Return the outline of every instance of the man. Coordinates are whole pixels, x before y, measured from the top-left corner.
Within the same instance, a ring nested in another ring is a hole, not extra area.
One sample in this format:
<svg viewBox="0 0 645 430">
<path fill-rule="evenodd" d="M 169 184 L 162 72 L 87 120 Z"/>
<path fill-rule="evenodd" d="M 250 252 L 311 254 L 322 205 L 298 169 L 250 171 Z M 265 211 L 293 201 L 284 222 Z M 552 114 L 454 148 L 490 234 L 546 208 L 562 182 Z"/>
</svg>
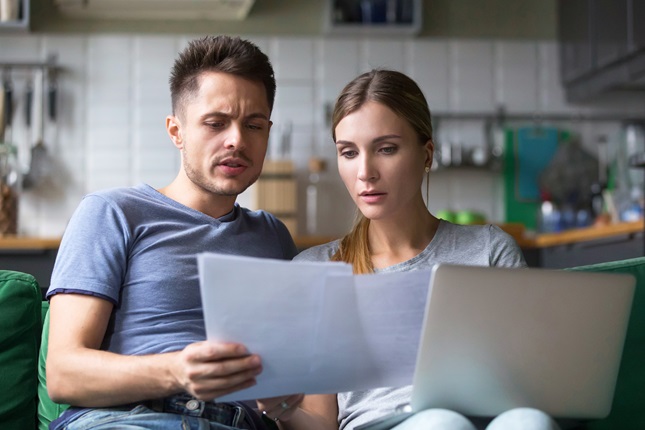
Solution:
<svg viewBox="0 0 645 430">
<path fill-rule="evenodd" d="M 269 213 L 244 210 L 235 203 L 236 197 L 259 177 L 267 148 L 276 85 L 270 60 L 253 43 L 226 35 L 193 40 L 175 61 L 170 78 L 173 114 L 166 118 L 167 133 L 182 155 L 178 176 L 167 186 L 158 190 L 146 185 L 95 192 L 85 197 L 70 220 L 61 243 L 48 294 L 51 303 L 47 378 L 48 392 L 53 401 L 74 405 L 50 426 L 54 429 L 126 428 L 262 428 L 262 422 L 254 411 L 242 403 L 222 404 L 211 401 L 225 394 L 251 386 L 262 369 L 259 357 L 238 344 L 206 342 L 199 288 L 196 254 L 207 251 L 260 257 L 290 259 L 297 252 L 286 227 Z"/>
</svg>

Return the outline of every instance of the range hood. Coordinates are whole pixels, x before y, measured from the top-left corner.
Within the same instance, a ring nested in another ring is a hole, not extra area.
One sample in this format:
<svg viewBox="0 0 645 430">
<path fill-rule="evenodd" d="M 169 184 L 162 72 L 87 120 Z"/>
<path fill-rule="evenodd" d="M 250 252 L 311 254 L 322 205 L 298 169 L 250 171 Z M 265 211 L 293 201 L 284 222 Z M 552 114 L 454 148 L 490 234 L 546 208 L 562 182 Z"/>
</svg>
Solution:
<svg viewBox="0 0 645 430">
<path fill-rule="evenodd" d="M 246 18 L 255 0 L 54 0 L 55 5 L 63 15 L 71 17 L 95 19 L 140 19 L 151 20 L 166 19 L 187 20 L 191 19 L 222 20 L 242 20 Z"/>
</svg>

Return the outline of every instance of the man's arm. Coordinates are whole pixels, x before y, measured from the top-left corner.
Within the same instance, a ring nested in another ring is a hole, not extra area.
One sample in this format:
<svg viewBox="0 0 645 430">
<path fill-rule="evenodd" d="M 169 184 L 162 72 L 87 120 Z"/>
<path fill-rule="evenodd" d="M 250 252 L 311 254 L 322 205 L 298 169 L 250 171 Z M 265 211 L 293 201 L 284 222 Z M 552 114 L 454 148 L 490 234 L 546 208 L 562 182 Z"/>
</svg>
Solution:
<svg viewBox="0 0 645 430">
<path fill-rule="evenodd" d="M 254 385 L 256 376 L 262 370 L 258 355 L 249 355 L 243 344 L 200 342 L 189 345 L 182 351 L 141 356 L 126 356 L 100 350 L 113 307 L 110 302 L 90 295 L 74 294 L 57 294 L 51 298 L 49 341 L 47 363 L 47 384 L 48 392 L 53 401 L 85 407 L 113 406 L 162 397 L 181 392 L 187 392 L 202 400 L 209 400 Z"/>
</svg>

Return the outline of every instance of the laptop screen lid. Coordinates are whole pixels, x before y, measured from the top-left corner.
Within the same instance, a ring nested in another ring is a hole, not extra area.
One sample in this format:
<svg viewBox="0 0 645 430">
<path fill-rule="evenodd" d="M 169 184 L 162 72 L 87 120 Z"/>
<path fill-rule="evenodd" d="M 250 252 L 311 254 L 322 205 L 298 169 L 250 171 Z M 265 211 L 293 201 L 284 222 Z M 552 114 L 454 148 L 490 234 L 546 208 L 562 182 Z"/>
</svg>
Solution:
<svg viewBox="0 0 645 430">
<path fill-rule="evenodd" d="M 469 416 L 494 416 L 515 407 L 535 407 L 555 417 L 578 418 L 603 418 L 610 412 L 635 286 L 635 279 L 630 275 L 531 269 L 516 269 L 449 265 L 439 264 L 433 270 L 414 378 L 411 405 L 414 412 L 433 407 L 450 409 Z"/>
</svg>

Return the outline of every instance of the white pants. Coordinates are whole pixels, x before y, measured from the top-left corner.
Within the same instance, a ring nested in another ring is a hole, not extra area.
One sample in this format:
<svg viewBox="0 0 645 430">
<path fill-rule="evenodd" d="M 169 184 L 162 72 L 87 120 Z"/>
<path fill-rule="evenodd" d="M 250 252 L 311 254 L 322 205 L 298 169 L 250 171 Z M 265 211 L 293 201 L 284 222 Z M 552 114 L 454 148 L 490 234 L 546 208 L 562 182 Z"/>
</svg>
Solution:
<svg viewBox="0 0 645 430">
<path fill-rule="evenodd" d="M 428 409 L 412 416 L 400 424 L 392 428 L 392 430 L 478 430 L 465 416 L 453 411 L 442 409 Z M 530 408 L 518 408 L 504 412 L 491 421 L 486 428 L 486 430 L 560 430 L 560 428 L 550 416 L 539 410 Z"/>
</svg>

